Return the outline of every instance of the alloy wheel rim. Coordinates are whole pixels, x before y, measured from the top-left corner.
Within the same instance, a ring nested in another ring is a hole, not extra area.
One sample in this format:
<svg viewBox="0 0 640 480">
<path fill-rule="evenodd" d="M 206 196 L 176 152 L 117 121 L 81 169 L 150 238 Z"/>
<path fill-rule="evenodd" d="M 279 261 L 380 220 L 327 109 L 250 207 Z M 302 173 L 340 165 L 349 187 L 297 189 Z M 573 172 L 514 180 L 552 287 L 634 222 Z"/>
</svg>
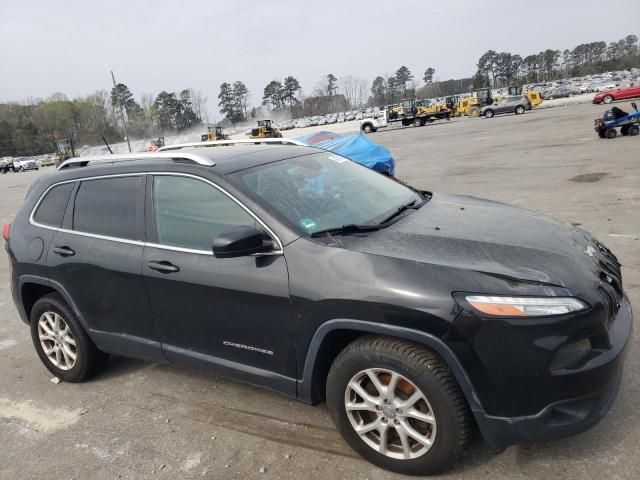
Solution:
<svg viewBox="0 0 640 480">
<path fill-rule="evenodd" d="M 42 314 L 38 321 L 38 334 L 41 347 L 48 360 L 56 367 L 62 370 L 70 370 L 75 366 L 77 359 L 77 350 L 76 343 L 70 328 L 61 315 L 52 311 L 47 311 Z"/>
<path fill-rule="evenodd" d="M 418 458 L 430 450 L 436 438 L 437 426 L 435 415 L 424 393 L 408 379 L 394 371 L 381 368 L 362 370 L 352 377 L 346 387 L 344 401 L 346 413 L 353 429 L 368 446 L 387 457 L 405 460 Z"/>
</svg>

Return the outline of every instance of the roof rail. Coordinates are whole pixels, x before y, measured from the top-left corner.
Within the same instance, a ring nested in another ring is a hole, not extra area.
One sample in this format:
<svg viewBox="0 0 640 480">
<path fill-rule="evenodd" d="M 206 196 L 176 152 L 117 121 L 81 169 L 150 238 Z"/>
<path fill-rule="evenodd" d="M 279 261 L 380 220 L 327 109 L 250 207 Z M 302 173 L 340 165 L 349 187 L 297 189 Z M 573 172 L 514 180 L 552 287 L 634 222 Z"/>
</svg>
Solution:
<svg viewBox="0 0 640 480">
<path fill-rule="evenodd" d="M 157 152 L 164 152 L 170 150 L 176 150 L 184 148 L 203 147 L 211 147 L 240 144 L 248 145 L 257 144 L 274 144 L 285 145 L 308 146 L 298 140 L 286 138 L 258 138 L 256 139 L 247 139 L 225 140 L 193 142 L 180 144 L 168 145 L 160 148 Z"/>
<path fill-rule="evenodd" d="M 201 165 L 208 166 L 215 166 L 215 162 L 209 159 L 190 153 L 186 153 L 174 154 L 166 152 L 154 152 L 152 153 L 140 153 L 120 154 L 97 156 L 79 157 L 75 157 L 65 161 L 61 165 L 57 167 L 57 170 L 73 167 L 83 167 L 91 164 L 112 163 L 143 159 L 153 160 L 162 159 L 185 160 Z"/>
</svg>

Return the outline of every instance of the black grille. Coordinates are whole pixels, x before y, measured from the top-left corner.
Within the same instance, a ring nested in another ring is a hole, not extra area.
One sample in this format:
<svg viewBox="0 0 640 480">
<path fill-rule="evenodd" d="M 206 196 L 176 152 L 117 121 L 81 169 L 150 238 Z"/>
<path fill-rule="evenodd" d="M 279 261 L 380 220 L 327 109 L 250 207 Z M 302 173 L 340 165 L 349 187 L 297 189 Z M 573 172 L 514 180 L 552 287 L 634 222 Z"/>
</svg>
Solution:
<svg viewBox="0 0 640 480">
<path fill-rule="evenodd" d="M 609 313 L 608 317 L 610 323 L 619 309 L 623 293 L 622 284 L 621 265 L 615 255 L 607 248 L 603 245 L 598 243 L 597 246 L 601 254 L 599 261 L 600 271 L 599 276 L 602 282 L 598 289 L 607 307 Z"/>
</svg>

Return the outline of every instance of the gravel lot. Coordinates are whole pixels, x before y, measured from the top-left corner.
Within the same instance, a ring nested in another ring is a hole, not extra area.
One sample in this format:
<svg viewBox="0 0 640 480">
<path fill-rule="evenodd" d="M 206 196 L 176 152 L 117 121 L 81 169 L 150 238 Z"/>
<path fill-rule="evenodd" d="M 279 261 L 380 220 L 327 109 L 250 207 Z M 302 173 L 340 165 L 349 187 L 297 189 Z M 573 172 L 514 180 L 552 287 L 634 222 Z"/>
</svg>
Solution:
<svg viewBox="0 0 640 480">
<path fill-rule="evenodd" d="M 53 478 L 63 479 L 226 478 L 387 479 L 396 477 L 357 458 L 334 430 L 324 405 L 314 408 L 262 389 L 169 366 L 113 357 L 105 374 L 86 384 L 53 384 L 32 347 L 28 328 L 20 321 L 9 296 L 7 255 L 0 254 L 0 479 Z M 622 262 L 626 288 L 636 312 L 640 312 L 640 138 L 631 136 L 601 141 L 591 128 L 594 120 L 606 107 L 584 104 L 533 111 L 521 116 L 503 116 L 492 119 L 457 119 L 419 128 L 388 129 L 371 135 L 371 139 L 388 147 L 398 162 L 397 176 L 427 190 L 470 194 L 536 209 L 590 230 L 617 253 Z M 457 468 L 442 478 L 538 479 L 640 479 L 640 355 L 636 330 L 620 394 L 609 415 L 593 430 L 571 439 L 511 447 L 499 456 L 489 453 L 477 436 Z M 0 221 L 10 221 L 31 182 L 45 171 L 0 175 Z"/>
</svg>

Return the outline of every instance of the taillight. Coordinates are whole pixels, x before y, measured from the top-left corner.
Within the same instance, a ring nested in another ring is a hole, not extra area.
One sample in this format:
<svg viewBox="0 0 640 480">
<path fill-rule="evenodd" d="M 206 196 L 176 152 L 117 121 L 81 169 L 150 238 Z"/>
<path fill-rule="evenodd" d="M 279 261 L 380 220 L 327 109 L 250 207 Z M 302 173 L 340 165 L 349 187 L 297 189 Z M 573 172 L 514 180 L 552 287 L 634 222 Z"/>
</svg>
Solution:
<svg viewBox="0 0 640 480">
<path fill-rule="evenodd" d="M 3 236 L 6 241 L 10 240 L 9 239 L 9 236 L 11 224 L 9 223 L 3 225 Z"/>
</svg>

